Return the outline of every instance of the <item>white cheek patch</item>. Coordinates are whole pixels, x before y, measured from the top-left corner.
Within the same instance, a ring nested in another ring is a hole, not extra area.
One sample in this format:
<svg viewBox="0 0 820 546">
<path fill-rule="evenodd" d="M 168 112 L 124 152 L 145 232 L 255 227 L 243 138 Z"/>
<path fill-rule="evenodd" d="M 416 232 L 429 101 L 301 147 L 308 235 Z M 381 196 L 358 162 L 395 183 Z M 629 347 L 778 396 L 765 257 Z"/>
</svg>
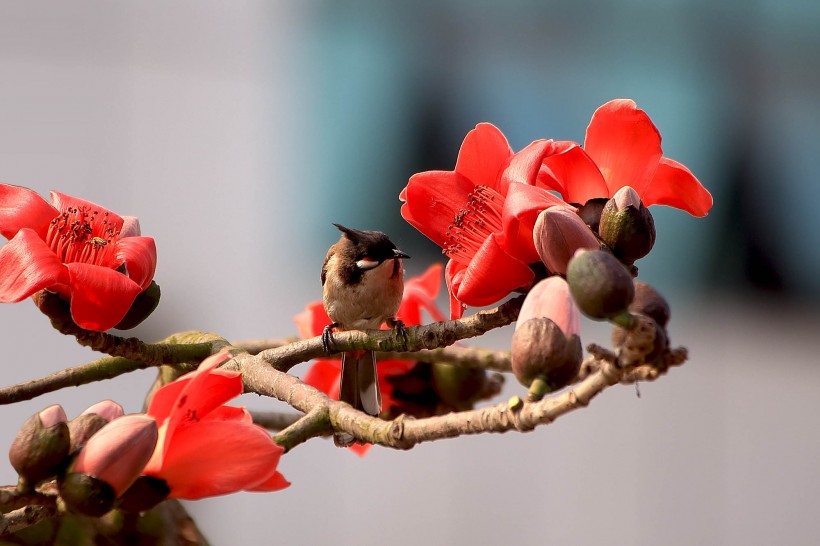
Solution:
<svg viewBox="0 0 820 546">
<path fill-rule="evenodd" d="M 359 269 L 366 270 L 372 269 L 378 266 L 380 262 L 367 258 L 365 258 L 356 262 L 356 264 Z"/>
</svg>

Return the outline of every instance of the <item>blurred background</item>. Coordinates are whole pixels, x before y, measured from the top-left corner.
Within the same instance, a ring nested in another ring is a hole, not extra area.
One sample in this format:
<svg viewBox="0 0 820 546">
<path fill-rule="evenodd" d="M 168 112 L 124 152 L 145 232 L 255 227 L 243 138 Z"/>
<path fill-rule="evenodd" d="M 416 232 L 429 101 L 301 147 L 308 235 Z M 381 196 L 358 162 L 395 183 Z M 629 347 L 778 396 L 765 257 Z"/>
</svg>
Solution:
<svg viewBox="0 0 820 546">
<path fill-rule="evenodd" d="M 319 270 L 327 248 L 338 236 L 331 222 L 388 232 L 411 256 L 407 273 L 417 274 L 442 255 L 437 247 L 402 221 L 397 195 L 413 172 L 453 168 L 463 136 L 481 120 L 497 124 L 517 150 L 539 137 L 582 141 L 592 111 L 611 98 L 630 97 L 651 116 L 663 136 L 664 154 L 686 164 L 713 194 L 716 206 L 704 220 L 664 207 L 653 207 L 659 243 L 640 264 L 641 278 L 659 288 L 672 303 L 671 342 L 690 348 L 691 361 L 656 383 L 610 388 L 587 408 L 531 433 L 456 439 L 421 445 L 406 453 L 375 448 L 363 459 L 317 439 L 284 456 L 280 467 L 293 486 L 277 494 L 240 494 L 186 505 L 213 544 L 548 544 L 814 544 L 820 531 L 819 361 L 814 343 L 820 326 L 820 250 L 816 164 L 820 151 L 820 3 L 796 0 L 723 1 L 473 2 L 241 1 L 81 2 L 0 3 L 0 181 L 47 192 L 53 188 L 140 218 L 144 234 L 156 237 L 163 299 L 158 311 L 133 333 L 149 341 L 189 328 L 217 332 L 233 340 L 296 334 L 291 317 L 320 295 Z M 96 355 L 55 332 L 30 302 L 0 306 L 0 341 L 3 345 L 2 384 L 11 385 L 92 360 Z M 62 403 L 71 418 L 99 399 L 112 398 L 136 412 L 154 375 L 146 371 L 0 408 L 0 445 L 7 446 L 26 417 L 52 403 Z M 585 324 L 585 342 L 609 343 L 607 326 Z M 503 349 L 510 342 L 507 328 L 472 344 Z M 245 396 L 241 402 L 255 408 L 280 408 L 274 401 Z M 16 483 L 12 467 L 0 464 L 0 483 Z M 522 392 L 510 378 L 504 395 Z"/>
</svg>

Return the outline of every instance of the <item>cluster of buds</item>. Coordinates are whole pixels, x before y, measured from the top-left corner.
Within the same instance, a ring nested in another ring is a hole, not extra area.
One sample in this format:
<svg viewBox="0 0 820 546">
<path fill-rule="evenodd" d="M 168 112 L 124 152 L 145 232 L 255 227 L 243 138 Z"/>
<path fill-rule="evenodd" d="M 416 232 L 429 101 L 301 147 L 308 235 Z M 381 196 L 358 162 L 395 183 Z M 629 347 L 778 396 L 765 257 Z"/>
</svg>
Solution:
<svg viewBox="0 0 820 546">
<path fill-rule="evenodd" d="M 669 347 L 666 325 L 670 309 L 661 295 L 650 286 L 634 279 L 637 272 L 633 262 L 648 254 L 654 245 L 656 233 L 652 215 L 632 188 L 624 186 L 609 199 L 592 199 L 578 209 L 577 215 L 567 208 L 551 207 L 541 212 L 534 226 L 534 243 L 540 257 L 551 276 L 537 283 L 529 292 L 521 310 L 512 341 L 511 356 L 513 371 L 520 382 L 529 388 L 529 399 L 535 400 L 574 381 L 580 369 L 582 354 L 579 332 L 579 311 L 592 319 L 611 321 L 614 325 L 613 340 L 621 365 L 630 366 L 645 363 L 663 366 L 663 357 Z"/>
<path fill-rule="evenodd" d="M 157 422 L 151 417 L 143 414 L 125 415 L 121 406 L 113 401 L 107 400 L 92 406 L 70 422 L 61 406 L 53 405 L 30 417 L 21 428 L 11 446 L 9 453 L 10 462 L 19 475 L 18 489 L 31 492 L 39 483 L 56 479 L 59 495 L 66 507 L 73 512 L 98 518 L 117 506 L 128 509 L 128 505 L 135 506 L 137 511 L 147 509 L 165 498 L 169 492 L 168 488 L 154 488 L 152 503 L 136 502 L 134 497 L 145 498 L 145 494 L 132 491 L 145 466 L 152 456 L 159 437 Z"/>
</svg>

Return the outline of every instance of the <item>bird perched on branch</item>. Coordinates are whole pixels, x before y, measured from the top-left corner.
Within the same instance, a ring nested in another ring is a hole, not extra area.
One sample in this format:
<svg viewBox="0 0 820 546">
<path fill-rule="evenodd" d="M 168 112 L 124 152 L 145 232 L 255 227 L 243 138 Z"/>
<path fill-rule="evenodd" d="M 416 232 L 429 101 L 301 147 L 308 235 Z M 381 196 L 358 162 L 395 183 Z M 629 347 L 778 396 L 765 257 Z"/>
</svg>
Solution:
<svg viewBox="0 0 820 546">
<path fill-rule="evenodd" d="M 402 259 L 411 258 L 402 251 L 382 232 L 351 229 L 338 224 L 333 224 L 343 233 L 338 241 L 330 247 L 322 268 L 323 302 L 325 310 L 333 322 L 324 329 L 322 339 L 326 352 L 332 352 L 332 330 L 358 330 L 379 329 L 384 322 L 403 333 L 404 325 L 395 316 L 401 303 L 404 289 Z M 378 416 L 381 409 L 381 400 L 376 370 L 375 351 L 359 350 L 343 352 L 340 382 L 340 400 L 372 416 Z M 354 437 L 345 433 L 338 433 L 334 437 L 337 445 L 350 445 Z"/>
</svg>

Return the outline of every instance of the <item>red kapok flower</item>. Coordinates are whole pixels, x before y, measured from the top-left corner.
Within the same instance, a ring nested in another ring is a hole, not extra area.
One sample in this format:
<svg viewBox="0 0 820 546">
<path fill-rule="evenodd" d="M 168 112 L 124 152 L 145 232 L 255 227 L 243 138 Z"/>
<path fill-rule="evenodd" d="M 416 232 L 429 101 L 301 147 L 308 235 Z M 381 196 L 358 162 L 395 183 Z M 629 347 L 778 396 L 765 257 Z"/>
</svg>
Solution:
<svg viewBox="0 0 820 546">
<path fill-rule="evenodd" d="M 156 250 L 153 238 L 140 236 L 137 218 L 120 216 L 91 202 L 56 192 L 51 192 L 51 204 L 29 189 L 0 183 L 0 233 L 10 241 L 0 249 L 0 302 L 18 302 L 43 289 L 56 293 L 69 302 L 72 318 L 81 328 L 102 331 L 112 328 L 122 320 L 139 294 L 151 284 L 156 265 Z"/>
<path fill-rule="evenodd" d="M 422 324 L 421 311 L 426 310 L 434 320 L 445 320 L 435 303 L 440 288 L 442 272 L 442 264 L 433 264 L 421 275 L 409 278 L 405 283 L 402 302 L 396 317 L 409 326 Z M 337 358 L 316 359 L 303 378 L 304 382 L 324 392 L 331 398 L 338 399 L 341 367 L 341 359 Z M 377 374 L 382 397 L 382 411 L 387 411 L 396 404 L 392 396 L 394 386 L 388 381 L 389 377 L 406 374 L 417 364 L 414 360 L 384 359 L 377 362 Z M 327 315 L 320 300 L 307 305 L 304 311 L 293 317 L 302 338 L 314 337 L 320 335 L 325 327 L 332 322 Z"/>
<path fill-rule="evenodd" d="M 606 103 L 596 110 L 587 129 L 583 150 L 577 143 L 566 141 L 555 142 L 552 149 L 545 157 L 537 179 L 537 185 L 558 191 L 567 202 L 583 204 L 591 198 L 612 197 L 621 187 L 630 186 L 637 192 L 645 206 L 656 204 L 672 206 L 696 216 L 706 216 L 713 203 L 711 195 L 685 166 L 662 155 L 660 134 L 648 115 L 631 100 L 617 99 Z"/>
<path fill-rule="evenodd" d="M 153 396 L 147 413 L 160 424 L 159 439 L 152 457 L 143 470 L 143 474 L 164 480 L 170 489 L 170 498 L 193 499 L 220 495 L 241 491 L 276 491 L 290 485 L 276 469 L 283 450 L 262 427 L 254 424 L 248 411 L 243 408 L 222 405 L 243 392 L 241 373 L 217 369 L 217 365 L 230 356 L 226 350 L 204 360 L 198 369 L 160 388 Z"/>
<path fill-rule="evenodd" d="M 563 201 L 534 185 L 546 149 L 537 141 L 515 155 L 503 134 L 491 124 L 483 123 L 468 133 L 463 142 L 454 171 L 428 171 L 413 175 L 399 196 L 403 202 L 401 214 L 408 222 L 441 247 L 450 259 L 445 274 L 451 297 L 451 316 L 461 316 L 463 304 L 479 306 L 492 304 L 516 289 L 530 284 L 535 276 L 527 264 L 539 261 L 532 239 L 532 227 L 539 212 L 551 206 L 568 206 Z"/>
</svg>

